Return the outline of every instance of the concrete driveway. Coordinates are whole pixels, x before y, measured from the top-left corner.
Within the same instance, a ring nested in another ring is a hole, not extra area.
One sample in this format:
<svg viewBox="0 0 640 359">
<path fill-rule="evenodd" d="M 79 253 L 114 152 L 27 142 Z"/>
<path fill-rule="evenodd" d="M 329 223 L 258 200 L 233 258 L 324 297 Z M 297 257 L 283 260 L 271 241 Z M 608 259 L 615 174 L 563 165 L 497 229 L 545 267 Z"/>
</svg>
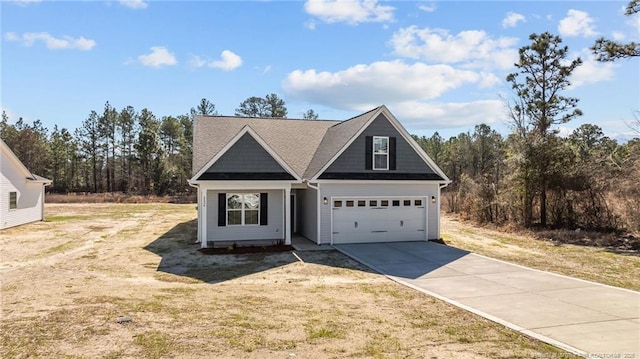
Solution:
<svg viewBox="0 0 640 359">
<path fill-rule="evenodd" d="M 401 242 L 396 243 L 347 244 L 334 246 L 339 251 L 396 281 L 521 332 L 577 354 L 590 357 L 640 359 L 640 293 L 532 269 L 489 258 L 432 242 Z"/>
</svg>

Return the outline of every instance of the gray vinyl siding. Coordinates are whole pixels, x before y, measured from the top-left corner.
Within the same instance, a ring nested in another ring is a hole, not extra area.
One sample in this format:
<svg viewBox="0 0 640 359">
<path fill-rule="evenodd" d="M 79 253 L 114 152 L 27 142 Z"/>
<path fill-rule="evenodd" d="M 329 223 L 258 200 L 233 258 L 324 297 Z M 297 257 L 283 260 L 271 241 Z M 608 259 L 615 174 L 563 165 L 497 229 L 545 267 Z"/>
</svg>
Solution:
<svg viewBox="0 0 640 359">
<path fill-rule="evenodd" d="M 207 191 L 207 238 L 209 242 L 214 241 L 270 240 L 275 240 L 284 239 L 284 221 L 283 216 L 284 212 L 283 201 L 284 196 L 282 190 L 258 190 L 224 191 Z M 218 226 L 218 193 L 268 193 L 268 224 L 265 226 L 256 225 L 242 226 Z"/>
<path fill-rule="evenodd" d="M 338 183 L 323 183 L 320 188 L 321 192 L 321 197 L 327 197 L 330 203 L 326 205 L 321 205 L 321 244 L 331 244 L 331 219 L 332 197 L 385 197 L 383 196 L 398 197 L 406 196 L 409 197 L 425 197 L 425 201 L 427 208 L 427 239 L 438 239 L 438 203 L 431 203 L 431 196 L 439 197 L 439 183 L 411 184 L 373 183 L 346 183 L 342 184 Z"/>
<path fill-rule="evenodd" d="M 325 172 L 330 173 L 375 173 L 381 171 L 365 170 L 365 140 L 366 136 L 384 136 L 396 138 L 396 170 L 391 172 L 402 173 L 435 173 L 415 151 L 409 144 L 387 119 L 383 114 L 380 114 L 346 150 L 329 166 Z"/>
<path fill-rule="evenodd" d="M 277 162 L 249 133 L 245 134 L 205 172 L 212 173 L 243 173 L 247 172 L 258 173 L 283 173 L 287 171 L 280 166 Z"/>
<path fill-rule="evenodd" d="M 301 217 L 300 219 L 301 227 L 298 227 L 298 232 L 308 239 L 314 242 L 317 242 L 317 191 L 313 189 L 309 188 L 305 190 L 300 190 L 297 192 L 299 197 L 298 202 L 301 209 Z"/>
</svg>

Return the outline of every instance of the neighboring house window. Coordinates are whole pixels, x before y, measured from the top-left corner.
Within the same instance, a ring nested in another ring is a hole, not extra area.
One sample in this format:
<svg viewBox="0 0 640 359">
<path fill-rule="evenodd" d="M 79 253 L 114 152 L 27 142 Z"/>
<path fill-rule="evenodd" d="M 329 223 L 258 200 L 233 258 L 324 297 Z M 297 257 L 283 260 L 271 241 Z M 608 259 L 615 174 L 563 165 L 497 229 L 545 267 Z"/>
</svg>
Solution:
<svg viewBox="0 0 640 359">
<path fill-rule="evenodd" d="M 260 214 L 260 195 L 257 193 L 234 193 L 232 194 L 227 194 L 227 225 L 257 225 L 261 222 L 259 220 Z"/>
<path fill-rule="evenodd" d="M 9 192 L 9 209 L 17 209 L 17 192 Z"/>
<path fill-rule="evenodd" d="M 389 170 L 389 137 L 379 137 L 373 136 L 373 170 Z"/>
</svg>

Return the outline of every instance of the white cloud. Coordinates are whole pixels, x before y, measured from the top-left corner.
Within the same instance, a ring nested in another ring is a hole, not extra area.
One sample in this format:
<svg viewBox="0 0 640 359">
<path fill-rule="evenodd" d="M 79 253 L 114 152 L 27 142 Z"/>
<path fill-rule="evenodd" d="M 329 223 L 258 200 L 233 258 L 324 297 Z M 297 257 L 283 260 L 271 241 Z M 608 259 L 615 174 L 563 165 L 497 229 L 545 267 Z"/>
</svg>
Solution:
<svg viewBox="0 0 640 359">
<path fill-rule="evenodd" d="M 217 68 L 221 69 L 225 71 L 230 71 L 236 69 L 242 65 L 242 61 L 241 57 L 229 50 L 224 50 L 221 54 L 221 60 L 213 62 L 209 64 L 210 67 Z"/>
<path fill-rule="evenodd" d="M 309 0 L 304 4 L 304 8 L 307 13 L 316 17 L 326 23 L 331 23 L 344 22 L 353 25 L 365 22 L 390 22 L 394 21 L 394 16 L 393 12 L 395 8 L 391 6 L 386 6 L 378 4 L 377 0 Z"/>
<path fill-rule="evenodd" d="M 4 0 L 7 2 L 16 4 L 20 6 L 26 6 L 31 4 L 38 3 L 42 2 L 42 0 Z"/>
<path fill-rule="evenodd" d="M 83 37 L 75 38 L 75 39 L 69 36 L 64 36 L 61 38 L 57 38 L 45 32 L 31 33 L 25 33 L 21 35 L 11 32 L 5 33 L 5 40 L 15 42 L 20 42 L 25 46 L 32 46 L 36 41 L 40 41 L 44 42 L 47 48 L 52 50 L 69 49 L 81 50 L 85 51 L 90 50 L 96 45 L 96 41 Z"/>
<path fill-rule="evenodd" d="M 156 46 L 150 48 L 151 52 L 148 54 L 138 56 L 138 60 L 142 65 L 157 68 L 164 66 L 176 65 L 178 62 L 175 56 L 171 53 L 163 46 Z"/>
<path fill-rule="evenodd" d="M 570 127 L 564 126 L 559 126 L 555 129 L 558 131 L 558 136 L 563 138 L 567 138 L 568 137 L 573 133 L 575 129 Z"/>
<path fill-rule="evenodd" d="M 356 65 L 338 72 L 319 72 L 313 69 L 307 70 L 297 70 L 289 73 L 282 83 L 283 89 L 290 97 L 312 103 L 319 103 L 330 107 L 346 109 L 359 109 L 376 106 L 382 103 L 392 103 L 433 99 L 437 98 L 446 92 L 460 87 L 466 84 L 474 84 L 480 87 L 485 87 L 499 81 L 493 74 L 457 69 L 448 65 L 430 65 L 419 63 L 409 65 L 399 60 L 388 62 L 378 62 Z"/>
<path fill-rule="evenodd" d="M 395 115 L 402 120 L 404 126 L 414 132 L 425 129 L 430 130 L 438 128 L 467 127 L 484 123 L 487 124 L 497 123 L 506 121 L 505 111 L 503 102 L 499 100 L 479 100 L 465 103 L 435 103 L 414 101 L 410 101 L 391 104 L 388 106 Z"/>
<path fill-rule="evenodd" d="M 119 3 L 124 6 L 133 9 L 144 9 L 148 7 L 148 3 L 143 0 L 119 0 Z"/>
<path fill-rule="evenodd" d="M 316 22 L 312 20 L 308 20 L 310 21 L 305 22 L 305 27 L 311 30 L 315 30 L 316 26 Z"/>
<path fill-rule="evenodd" d="M 573 72 L 569 80 L 571 84 L 570 88 L 575 88 L 586 84 L 590 84 L 612 80 L 614 76 L 614 70 L 618 65 L 612 62 L 598 62 L 594 57 L 590 50 L 585 48 L 581 51 L 580 56 L 583 60 L 583 64 L 577 67 Z"/>
<path fill-rule="evenodd" d="M 507 69 L 512 68 L 518 56 L 517 50 L 513 47 L 517 42 L 517 38 L 507 37 L 493 38 L 483 31 L 475 30 L 463 31 L 455 35 L 449 34 L 447 30 L 425 28 L 421 29 L 416 26 L 401 29 L 394 33 L 389 43 L 393 48 L 393 53 L 400 56 L 416 59 L 422 59 L 434 62 L 455 63 L 462 63 L 474 67 L 481 66 L 489 68 L 496 68 Z"/>
<path fill-rule="evenodd" d="M 430 13 L 434 12 L 436 10 L 436 6 L 435 3 L 432 3 L 428 5 L 426 4 L 422 4 L 418 5 L 418 9 L 419 9 L 425 12 Z"/>
<path fill-rule="evenodd" d="M 224 50 L 221 54 L 221 60 L 210 61 L 202 59 L 200 56 L 192 56 L 189 65 L 194 68 L 200 68 L 205 66 L 213 68 L 217 68 L 221 69 L 225 71 L 230 71 L 235 69 L 241 66 L 243 61 L 241 57 L 229 50 Z"/>
<path fill-rule="evenodd" d="M 613 30 L 612 35 L 613 40 L 617 41 L 621 41 L 625 39 L 626 37 L 624 33 L 618 31 L 614 31 Z"/>
<path fill-rule="evenodd" d="M 593 24 L 594 20 L 585 12 L 573 9 L 569 9 L 566 17 L 560 20 L 558 26 L 559 35 L 570 37 L 579 37 L 577 36 L 587 37 L 594 36 L 598 34 L 595 30 Z"/>
<path fill-rule="evenodd" d="M 502 27 L 505 28 L 512 27 L 516 27 L 519 22 L 526 22 L 526 19 L 524 15 L 518 13 L 512 12 L 508 12 L 506 16 L 502 21 Z"/>
</svg>

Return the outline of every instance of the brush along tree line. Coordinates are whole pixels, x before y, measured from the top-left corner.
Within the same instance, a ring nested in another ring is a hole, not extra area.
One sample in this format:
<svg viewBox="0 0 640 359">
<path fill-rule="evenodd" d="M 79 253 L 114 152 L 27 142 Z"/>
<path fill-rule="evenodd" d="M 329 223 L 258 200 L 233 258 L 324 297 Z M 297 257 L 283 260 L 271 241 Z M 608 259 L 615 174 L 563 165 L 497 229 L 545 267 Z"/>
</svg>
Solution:
<svg viewBox="0 0 640 359">
<path fill-rule="evenodd" d="M 445 141 L 437 132 L 431 137 L 413 137 L 454 182 L 444 191 L 443 208 L 479 222 L 516 223 L 525 227 L 533 226 L 603 230 L 615 229 L 640 230 L 640 140 L 634 139 L 623 144 L 605 136 L 600 127 L 590 124 L 582 125 L 567 137 L 559 137 L 555 125 L 566 123 L 581 115 L 577 98 L 563 96 L 571 74 L 581 63 L 580 59 L 567 60 L 568 50 L 557 35 L 544 33 L 530 35 L 531 44 L 521 48 L 514 72 L 506 76 L 513 89 L 513 98 L 505 100 L 512 131 L 506 138 L 485 124 L 477 125 L 473 133 L 462 133 Z M 38 119 L 30 125 L 20 119 L 12 126 L 4 112 L 0 124 L 0 135 L 32 172 L 54 179 L 51 192 L 119 192 L 137 194 L 175 195 L 192 192 L 186 181 L 191 176 L 192 144 L 192 120 L 195 115 L 217 115 L 216 106 L 205 98 L 189 114 L 157 118 L 146 108 L 138 112 L 131 105 L 117 111 L 107 102 L 101 114 L 93 111 L 75 132 L 55 126 L 50 134 Z M 287 117 L 286 104 L 273 93 L 264 98 L 251 97 L 241 103 L 234 113 L 238 116 L 255 117 Z M 618 44 L 600 38 L 591 50 L 602 61 L 638 56 L 638 44 Z M 317 119 L 317 114 L 309 109 L 304 118 Z M 629 4 L 630 11 L 637 11 L 637 0 Z M 640 122 L 635 129 L 640 132 Z"/>
</svg>

